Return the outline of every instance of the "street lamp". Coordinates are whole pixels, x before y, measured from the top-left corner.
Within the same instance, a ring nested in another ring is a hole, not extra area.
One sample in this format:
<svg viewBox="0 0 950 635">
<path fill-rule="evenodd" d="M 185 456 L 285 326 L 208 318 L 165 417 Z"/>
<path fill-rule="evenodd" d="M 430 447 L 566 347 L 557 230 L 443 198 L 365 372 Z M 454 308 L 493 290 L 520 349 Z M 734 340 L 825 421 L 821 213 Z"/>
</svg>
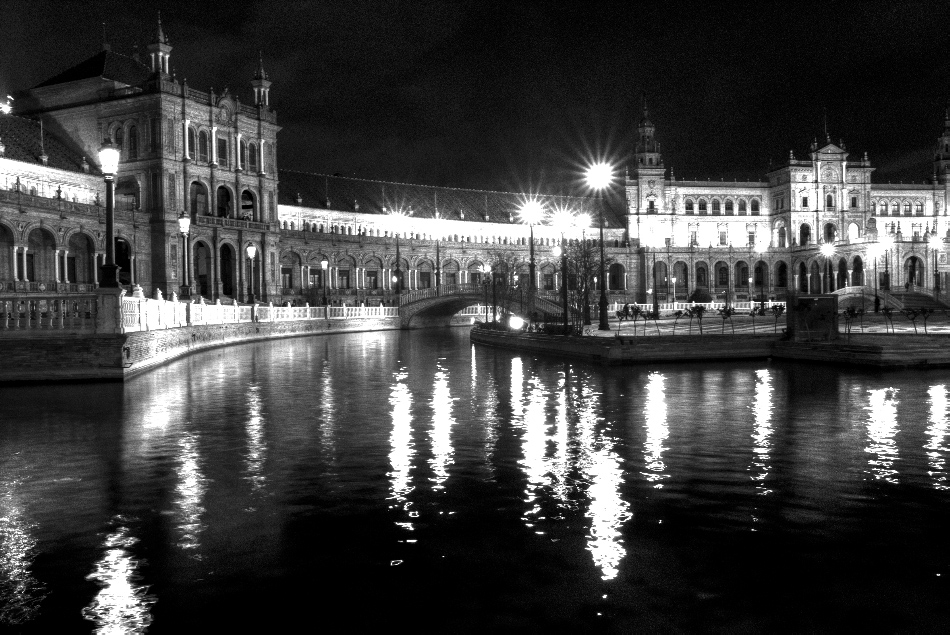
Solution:
<svg viewBox="0 0 950 635">
<path fill-rule="evenodd" d="M 256 245 L 249 243 L 246 247 L 246 253 L 248 260 L 248 302 L 253 305 L 255 303 L 254 290 L 254 260 L 257 253 L 257 249 Z"/>
<path fill-rule="evenodd" d="M 534 250 L 533 226 L 541 222 L 544 214 L 543 206 L 536 200 L 533 199 L 526 202 L 521 208 L 519 212 L 522 222 L 528 225 L 530 234 L 529 253 L 529 265 L 530 283 L 529 287 L 531 291 L 537 291 L 536 276 L 536 270 Z"/>
<path fill-rule="evenodd" d="M 190 278 L 188 262 L 188 256 L 189 242 L 188 237 L 190 230 L 190 216 L 183 211 L 180 215 L 178 219 L 179 230 L 182 236 L 182 283 L 180 287 L 180 296 L 183 298 L 189 298 L 191 289 L 190 284 Z"/>
<path fill-rule="evenodd" d="M 484 278 L 483 282 L 485 297 L 485 323 L 488 324 L 488 294 L 489 280 L 488 275 L 490 271 L 489 265 L 483 264 L 481 268 Z"/>
<path fill-rule="evenodd" d="M 677 280 L 675 276 L 671 276 L 671 281 L 673 286 L 673 290 L 672 299 L 674 304 L 674 308 L 675 308 L 676 296 L 676 282 Z"/>
<path fill-rule="evenodd" d="M 894 238 L 886 233 L 880 240 L 881 249 L 882 249 L 885 262 L 885 270 L 883 280 L 882 289 L 885 293 L 890 290 L 889 265 L 889 253 L 894 245 Z M 885 307 L 886 305 L 886 295 L 885 296 Z"/>
<path fill-rule="evenodd" d="M 102 269 L 103 273 L 100 287 L 107 288 L 115 288 L 119 287 L 118 278 L 118 267 L 115 263 L 114 208 L 114 176 L 117 172 L 120 154 L 119 148 L 112 142 L 111 138 L 106 138 L 99 150 L 98 154 L 101 168 L 106 186 L 106 262 Z"/>
<path fill-rule="evenodd" d="M 327 285 L 328 281 L 327 276 L 329 263 L 327 259 L 323 259 L 321 262 L 322 276 L 323 298 L 323 303 L 325 307 L 328 306 L 327 289 Z"/>
<path fill-rule="evenodd" d="M 570 331 L 568 308 L 568 274 L 567 251 L 565 243 L 565 233 L 577 219 L 567 209 L 559 209 L 554 212 L 551 217 L 551 225 L 561 233 L 561 244 L 552 250 L 555 258 L 561 257 L 561 289 L 563 313 L 563 334 L 568 335 Z"/>
<path fill-rule="evenodd" d="M 610 185 L 613 177 L 613 168 L 609 164 L 601 162 L 589 167 L 586 174 L 587 185 L 592 188 L 597 195 L 600 206 L 599 212 L 600 228 L 600 271 L 601 289 L 599 305 L 600 316 L 599 323 L 599 330 L 610 330 L 607 313 L 608 301 L 606 291 L 607 282 L 605 272 L 604 220 L 602 191 Z"/>
</svg>

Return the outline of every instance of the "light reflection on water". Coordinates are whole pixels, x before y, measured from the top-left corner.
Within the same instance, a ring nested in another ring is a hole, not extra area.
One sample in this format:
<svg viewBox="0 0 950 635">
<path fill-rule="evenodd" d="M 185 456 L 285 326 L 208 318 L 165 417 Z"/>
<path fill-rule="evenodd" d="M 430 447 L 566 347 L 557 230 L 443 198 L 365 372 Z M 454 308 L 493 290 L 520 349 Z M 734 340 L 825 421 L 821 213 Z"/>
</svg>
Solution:
<svg viewBox="0 0 950 635">
<path fill-rule="evenodd" d="M 88 606 L 81 611 L 84 618 L 96 624 L 96 632 L 106 634 L 145 633 L 152 620 L 151 607 L 158 599 L 148 593 L 148 586 L 141 584 L 141 576 L 138 572 L 139 561 L 131 555 L 130 550 L 138 541 L 129 535 L 129 529 L 121 526 L 108 536 L 104 543 L 105 552 L 86 579 L 96 582 L 101 588 Z"/>
<path fill-rule="evenodd" d="M 37 541 L 33 533 L 36 525 L 27 519 L 19 491 L 20 482 L 14 478 L 0 484 L 0 624 L 18 625 L 28 623 L 38 611 L 46 593 L 44 585 L 35 579 L 31 571 L 31 566 L 37 550 Z M 4 476 L 9 479 L 15 470 L 7 464 L 4 468 Z"/>
<path fill-rule="evenodd" d="M 898 431 L 897 407 L 898 403 L 897 397 L 898 389 L 888 388 L 869 390 L 867 426 L 868 444 L 865 450 L 870 455 L 868 462 L 872 476 L 877 479 L 892 483 L 898 483 L 898 470 L 894 467 L 898 457 L 898 448 L 895 438 Z"/>
<path fill-rule="evenodd" d="M 948 409 L 950 409 L 946 385 L 941 384 L 930 386 L 929 391 L 930 410 L 927 434 L 929 441 L 925 446 L 927 452 L 929 467 L 928 473 L 933 480 L 933 487 L 939 490 L 945 490 L 950 489 L 947 482 L 946 465 L 946 455 L 950 450 L 950 446 L 946 445 L 948 433 L 950 433 L 950 418 L 948 418 Z"/>
<path fill-rule="evenodd" d="M 389 473 L 391 498 L 396 501 L 396 506 L 408 511 L 411 505 L 407 498 L 412 489 L 410 474 L 414 452 L 412 438 L 412 396 L 406 383 L 408 376 L 404 370 L 395 374 L 389 400 L 391 415 L 390 451 L 389 455 L 390 469 Z M 398 521 L 396 525 L 409 530 L 414 529 L 411 521 Z"/>
<path fill-rule="evenodd" d="M 666 440 L 669 433 L 667 421 L 667 407 L 665 399 L 664 384 L 665 378 L 661 373 L 650 373 L 646 387 L 647 397 L 644 409 L 644 418 L 646 431 L 645 454 L 646 470 L 643 474 L 647 480 L 653 483 L 655 488 L 662 488 L 661 480 L 669 476 L 663 473 L 666 467 L 662 459 L 664 449 L 663 444 Z"/>
<path fill-rule="evenodd" d="M 770 494 L 772 490 L 765 483 L 770 470 L 770 439 L 772 432 L 771 422 L 772 412 L 772 378 L 768 369 L 756 370 L 755 394 L 752 408 L 754 416 L 753 447 L 752 478 L 756 483 L 757 494 L 766 495 Z"/>
<path fill-rule="evenodd" d="M 285 631 L 308 616 L 314 580 L 320 580 L 320 603 L 348 613 L 356 631 L 376 617 L 384 624 L 424 599 L 421 630 L 571 630 L 575 632 L 662 630 L 839 630 L 846 625 L 803 621 L 782 607 L 823 603 L 851 617 L 869 608 L 854 598 L 873 597 L 913 630 L 942 630 L 912 619 L 945 604 L 950 565 L 947 459 L 950 452 L 950 373 L 864 375 L 843 369 L 767 364 L 601 368 L 471 346 L 464 333 L 419 333 L 288 340 L 195 355 L 126 385 L 121 419 L 96 428 L 75 425 L 54 396 L 28 404 L 45 423 L 0 426 L 2 446 L 43 475 L 38 479 L 6 460 L 0 463 L 0 593 L 3 606 L 26 606 L 23 620 L 33 625 L 66 613 L 75 621 L 47 632 L 76 632 L 85 616 L 101 628 L 120 622 L 127 631 L 161 622 L 166 632 L 215 629 L 236 605 L 282 606 L 285 612 L 239 612 L 245 629 Z M 0 421 L 21 421 L 10 394 L 0 387 Z M 880 601 L 879 584 L 901 589 L 914 602 Z M 869 570 L 867 540 L 876 555 Z"/>
<path fill-rule="evenodd" d="M 431 404 L 433 415 L 430 437 L 433 455 L 430 461 L 430 466 L 433 472 L 433 489 L 443 489 L 445 481 L 448 477 L 448 468 L 453 459 L 452 435 L 452 428 L 455 423 L 452 413 L 455 400 L 451 397 L 448 374 L 440 364 L 436 371 Z"/>
</svg>

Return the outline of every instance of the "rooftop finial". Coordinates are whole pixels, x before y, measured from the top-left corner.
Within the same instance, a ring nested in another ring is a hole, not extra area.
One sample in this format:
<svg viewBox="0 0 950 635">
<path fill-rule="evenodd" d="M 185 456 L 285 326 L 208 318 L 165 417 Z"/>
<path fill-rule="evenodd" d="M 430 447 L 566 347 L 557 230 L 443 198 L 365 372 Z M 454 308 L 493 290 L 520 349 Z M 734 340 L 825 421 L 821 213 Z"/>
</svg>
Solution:
<svg viewBox="0 0 950 635">
<path fill-rule="evenodd" d="M 102 47 L 104 51 L 111 51 L 111 46 L 108 42 L 106 31 L 106 24 L 104 21 L 102 24 L 102 41 L 103 39 Z"/>
<path fill-rule="evenodd" d="M 259 66 L 256 74 L 254 79 L 267 79 L 267 75 L 265 71 L 263 66 L 262 55 L 262 51 L 259 51 Z"/>
<path fill-rule="evenodd" d="M 157 43 L 167 44 L 167 38 L 163 32 L 160 9 L 157 13 Z"/>
<path fill-rule="evenodd" d="M 824 126 L 824 130 L 826 138 L 827 143 L 831 143 L 830 139 L 830 135 L 828 131 L 827 112 L 826 107 L 823 107 Z"/>
</svg>

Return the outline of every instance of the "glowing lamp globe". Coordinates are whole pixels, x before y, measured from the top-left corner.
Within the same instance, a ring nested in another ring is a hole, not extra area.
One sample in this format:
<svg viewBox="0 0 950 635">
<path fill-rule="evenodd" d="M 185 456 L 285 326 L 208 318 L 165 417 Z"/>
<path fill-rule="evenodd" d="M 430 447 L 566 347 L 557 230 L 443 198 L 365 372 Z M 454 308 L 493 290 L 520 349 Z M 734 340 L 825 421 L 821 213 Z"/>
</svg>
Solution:
<svg viewBox="0 0 950 635">
<path fill-rule="evenodd" d="M 524 321 L 522 317 L 516 316 L 512 316 L 509 320 L 509 325 L 512 329 L 516 330 L 520 330 L 524 325 Z"/>
<path fill-rule="evenodd" d="M 178 218 L 179 230 L 181 234 L 186 235 L 189 233 L 191 220 L 189 216 L 183 212 Z"/>
<path fill-rule="evenodd" d="M 612 171 L 612 166 L 603 162 L 592 164 L 587 170 L 586 175 L 586 181 L 589 187 L 595 190 L 601 190 L 609 186 L 613 178 Z"/>
<path fill-rule="evenodd" d="M 256 256 L 257 250 L 256 246 L 253 244 L 248 244 L 246 248 L 246 253 L 249 259 L 253 260 Z"/>
<path fill-rule="evenodd" d="M 536 225 L 542 220 L 544 213 L 543 207 L 539 201 L 535 200 L 529 200 L 523 205 L 519 211 L 519 213 L 522 223 L 530 225 Z"/>
<path fill-rule="evenodd" d="M 98 152 L 99 161 L 103 174 L 109 176 L 113 175 L 117 172 L 120 153 L 118 147 L 114 144 L 110 138 L 104 140 Z"/>
</svg>

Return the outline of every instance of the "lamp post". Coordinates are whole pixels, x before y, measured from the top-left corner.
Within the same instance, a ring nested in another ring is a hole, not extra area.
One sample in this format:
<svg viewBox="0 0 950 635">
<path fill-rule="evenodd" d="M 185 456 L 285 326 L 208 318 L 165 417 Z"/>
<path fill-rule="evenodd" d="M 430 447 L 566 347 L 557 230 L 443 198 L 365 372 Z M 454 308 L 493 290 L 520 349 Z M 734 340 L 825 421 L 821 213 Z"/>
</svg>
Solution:
<svg viewBox="0 0 950 635">
<path fill-rule="evenodd" d="M 118 267 L 115 263 L 114 208 L 114 177 L 117 172 L 120 154 L 119 149 L 110 138 L 106 138 L 99 150 L 98 154 L 101 168 L 106 186 L 106 262 L 102 269 L 103 273 L 100 287 L 107 288 L 115 288 L 119 287 L 118 278 Z"/>
<path fill-rule="evenodd" d="M 190 230 L 190 216 L 182 211 L 178 219 L 179 230 L 182 236 L 182 283 L 180 287 L 180 296 L 183 298 L 189 298 L 191 289 L 190 284 L 190 277 L 188 261 L 188 256 L 189 242 L 188 237 Z"/>
<path fill-rule="evenodd" d="M 569 335 L 570 329 L 568 307 L 568 269 L 567 250 L 565 242 L 565 233 L 576 223 L 583 223 L 584 219 L 578 220 L 568 209 L 556 209 L 551 217 L 551 225 L 561 233 L 561 244 L 553 249 L 554 258 L 561 258 L 561 288 L 563 315 L 563 335 Z"/>
<path fill-rule="evenodd" d="M 248 260 L 248 302 L 253 305 L 255 303 L 254 288 L 254 260 L 257 253 L 257 249 L 256 245 L 249 243 L 246 247 L 246 253 Z"/>
<path fill-rule="evenodd" d="M 536 200 L 532 199 L 523 204 L 519 212 L 521 221 L 529 226 L 529 269 L 530 281 L 529 288 L 532 292 L 537 290 L 536 275 L 536 269 L 534 247 L 533 226 L 541 222 L 543 218 L 544 212 L 543 206 Z"/>
<path fill-rule="evenodd" d="M 821 286 L 822 284 L 821 293 L 830 293 L 831 291 L 830 259 L 834 254 L 834 244 L 825 241 L 820 247 L 820 252 L 824 260 L 822 269 Z M 826 285 L 825 281 L 826 276 L 828 280 Z"/>
<path fill-rule="evenodd" d="M 481 270 L 484 276 L 482 283 L 484 287 L 485 301 L 485 323 L 488 324 L 488 294 L 489 280 L 488 276 L 490 271 L 489 265 L 483 263 Z"/>
<path fill-rule="evenodd" d="M 594 191 L 600 204 L 599 214 L 600 236 L 600 277 L 601 283 L 599 307 L 599 330 L 610 330 L 607 312 L 608 302 L 606 290 L 607 282 L 605 271 L 604 219 L 602 191 L 610 185 L 613 177 L 612 173 L 613 169 L 609 164 L 601 162 L 589 167 L 586 174 L 587 183 Z"/>
<path fill-rule="evenodd" d="M 323 300 L 324 307 L 328 306 L 327 290 L 327 286 L 328 280 L 327 281 L 328 267 L 329 263 L 327 259 L 323 259 L 321 262 L 322 278 Z"/>
<path fill-rule="evenodd" d="M 400 240 L 398 232 L 395 236 L 396 240 L 396 264 L 393 279 L 397 296 L 401 294 L 402 288 L 401 263 L 400 246 Z"/>
<path fill-rule="evenodd" d="M 672 297 L 674 305 L 674 309 L 675 307 L 675 303 L 677 299 L 676 296 L 676 283 L 677 279 L 675 276 L 671 276 L 672 287 L 673 289 Z"/>
<path fill-rule="evenodd" d="M 656 260 L 656 255 L 655 250 L 652 255 L 652 275 L 653 305 L 653 309 L 654 315 L 659 316 L 659 310 L 657 292 L 657 281 L 656 277 L 657 273 Z"/>
</svg>

